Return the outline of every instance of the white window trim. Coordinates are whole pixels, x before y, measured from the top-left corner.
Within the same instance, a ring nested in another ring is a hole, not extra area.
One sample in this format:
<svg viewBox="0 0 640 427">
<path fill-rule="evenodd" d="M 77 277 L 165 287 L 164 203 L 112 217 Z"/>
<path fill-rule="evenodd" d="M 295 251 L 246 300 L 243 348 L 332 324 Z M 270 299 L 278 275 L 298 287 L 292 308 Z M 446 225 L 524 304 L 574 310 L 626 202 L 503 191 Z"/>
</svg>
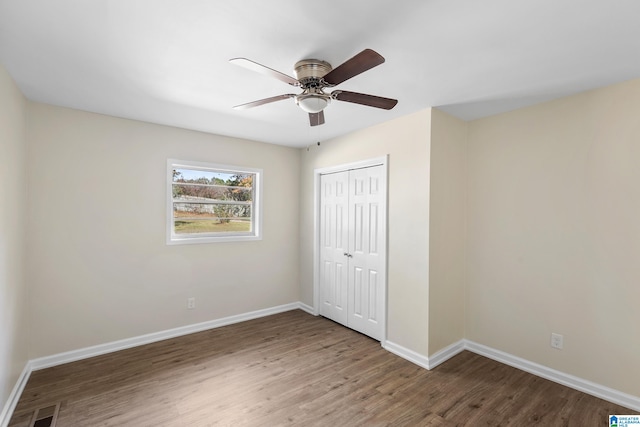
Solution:
<svg viewBox="0 0 640 427">
<path fill-rule="evenodd" d="M 193 244 L 248 241 L 262 240 L 262 186 L 263 170 L 259 169 L 239 166 L 181 160 L 175 159 L 168 159 L 166 175 L 167 177 L 166 210 L 166 244 L 170 245 Z M 252 212 L 254 230 L 251 234 L 220 236 L 190 234 L 188 235 L 179 235 L 174 233 L 173 226 L 173 195 L 172 190 L 173 178 L 172 171 L 176 168 L 211 169 L 220 171 L 239 172 L 243 172 L 255 174 L 255 180 L 253 184 L 254 190 L 254 204 Z"/>
</svg>

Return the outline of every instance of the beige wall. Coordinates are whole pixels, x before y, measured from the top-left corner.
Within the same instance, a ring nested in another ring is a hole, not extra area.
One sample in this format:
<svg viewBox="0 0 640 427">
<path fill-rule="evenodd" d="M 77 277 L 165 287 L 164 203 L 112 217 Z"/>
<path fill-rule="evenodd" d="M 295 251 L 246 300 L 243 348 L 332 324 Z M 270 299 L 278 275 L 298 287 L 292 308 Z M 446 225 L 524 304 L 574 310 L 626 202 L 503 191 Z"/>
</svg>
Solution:
<svg viewBox="0 0 640 427">
<path fill-rule="evenodd" d="M 313 306 L 313 183 L 314 169 L 332 166 L 389 155 L 388 244 L 388 300 L 387 339 L 423 355 L 428 355 L 428 316 L 429 202 L 430 108 L 420 112 L 339 138 L 322 142 L 320 147 L 312 146 L 308 151 L 302 150 L 300 207 L 301 227 L 301 301 Z"/>
<path fill-rule="evenodd" d="M 532 107 L 472 122 L 469 127 L 468 214 L 467 337 L 472 340 L 543 365 L 640 397 L 638 366 L 640 358 L 640 180 L 640 79 Z M 550 349 L 550 332 L 564 334 L 564 351 Z"/>
<path fill-rule="evenodd" d="M 300 152 L 296 149 L 189 131 L 40 104 L 32 103 L 30 107 L 29 146 L 29 281 L 32 288 L 30 357 L 34 358 L 298 301 L 299 266 L 298 179 Z M 167 246 L 165 242 L 166 218 L 166 158 L 220 163 L 264 169 L 263 241 Z M 186 298 L 196 297 L 196 310 L 186 310 Z"/>
<path fill-rule="evenodd" d="M 433 108 L 431 122 L 430 190 L 429 275 L 429 356 L 465 337 L 465 257 L 466 185 L 467 123 Z"/>
<path fill-rule="evenodd" d="M 24 277 L 24 238 L 26 207 L 26 141 L 25 137 L 26 107 L 27 102 L 5 69 L 0 64 L 0 412 L 5 403 L 28 359 L 27 339 L 28 329 L 26 310 L 26 283 Z"/>
</svg>

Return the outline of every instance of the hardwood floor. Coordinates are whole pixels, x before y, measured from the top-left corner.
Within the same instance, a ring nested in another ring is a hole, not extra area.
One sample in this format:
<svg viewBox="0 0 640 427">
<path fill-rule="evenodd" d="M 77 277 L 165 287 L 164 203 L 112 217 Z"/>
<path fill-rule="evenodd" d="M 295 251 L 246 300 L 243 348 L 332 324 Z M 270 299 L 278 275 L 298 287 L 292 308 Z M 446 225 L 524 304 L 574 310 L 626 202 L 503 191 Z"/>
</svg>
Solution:
<svg viewBox="0 0 640 427">
<path fill-rule="evenodd" d="M 56 427 L 74 426 L 329 426 L 527 426 L 606 426 L 609 414 L 632 414 L 636 412 L 579 392 L 466 351 L 458 355 L 431 371 L 421 368 L 382 349 L 380 343 L 323 318 L 316 318 L 299 310 L 284 313 L 33 372 L 10 422 L 10 427 L 27 427 L 35 409 L 61 403 Z"/>
</svg>

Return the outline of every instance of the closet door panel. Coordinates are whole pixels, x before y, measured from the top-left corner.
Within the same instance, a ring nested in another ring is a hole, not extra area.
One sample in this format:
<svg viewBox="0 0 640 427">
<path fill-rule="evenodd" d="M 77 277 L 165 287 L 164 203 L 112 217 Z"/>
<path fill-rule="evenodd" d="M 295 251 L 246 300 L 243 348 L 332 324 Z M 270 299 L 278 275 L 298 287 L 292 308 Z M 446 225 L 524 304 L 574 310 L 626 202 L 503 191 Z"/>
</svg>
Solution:
<svg viewBox="0 0 640 427">
<path fill-rule="evenodd" d="M 348 171 L 321 176 L 320 237 L 321 242 L 320 253 L 320 314 L 347 326 L 348 292 L 347 282 L 348 278 L 348 259 L 347 254 L 349 241 L 348 236 Z"/>
<path fill-rule="evenodd" d="M 350 207 L 349 218 L 349 244 L 350 252 L 348 285 L 349 289 L 348 312 L 348 326 L 376 339 L 382 339 L 384 326 L 381 320 L 381 314 L 384 309 L 384 288 L 383 283 L 380 279 L 380 272 L 384 270 L 382 265 L 383 259 L 380 253 L 385 226 L 380 210 L 384 195 L 382 191 L 383 165 L 349 171 L 349 203 Z"/>
</svg>

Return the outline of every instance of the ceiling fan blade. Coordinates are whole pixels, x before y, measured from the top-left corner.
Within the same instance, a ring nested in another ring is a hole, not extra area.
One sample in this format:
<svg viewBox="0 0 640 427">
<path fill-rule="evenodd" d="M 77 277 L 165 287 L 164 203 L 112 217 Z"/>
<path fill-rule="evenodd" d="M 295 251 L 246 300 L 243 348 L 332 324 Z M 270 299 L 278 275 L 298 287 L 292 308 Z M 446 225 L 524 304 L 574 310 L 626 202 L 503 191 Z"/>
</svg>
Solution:
<svg viewBox="0 0 640 427">
<path fill-rule="evenodd" d="M 317 113 L 309 113 L 309 118 L 311 127 L 312 126 L 316 126 L 321 125 L 325 123 L 323 110 Z"/>
<path fill-rule="evenodd" d="M 365 49 L 333 70 L 326 74 L 323 78 L 325 82 L 331 85 L 337 85 L 359 74 L 385 62 L 385 59 L 378 53 L 370 49 Z"/>
<path fill-rule="evenodd" d="M 395 107 L 398 101 L 394 99 L 387 98 L 354 92 L 342 91 L 337 90 L 337 91 L 332 92 L 332 98 L 337 100 L 342 101 L 389 110 Z"/>
<path fill-rule="evenodd" d="M 232 63 L 241 66 L 245 68 L 277 79 L 283 81 L 283 82 L 296 87 L 300 86 L 299 81 L 292 77 L 288 75 L 275 70 L 253 61 L 246 58 L 233 58 L 228 61 Z"/>
<path fill-rule="evenodd" d="M 295 97 L 295 94 L 283 94 L 285 95 L 280 95 L 251 102 L 234 106 L 233 108 L 236 109 L 242 110 L 251 108 L 270 103 L 290 98 Z"/>
</svg>

